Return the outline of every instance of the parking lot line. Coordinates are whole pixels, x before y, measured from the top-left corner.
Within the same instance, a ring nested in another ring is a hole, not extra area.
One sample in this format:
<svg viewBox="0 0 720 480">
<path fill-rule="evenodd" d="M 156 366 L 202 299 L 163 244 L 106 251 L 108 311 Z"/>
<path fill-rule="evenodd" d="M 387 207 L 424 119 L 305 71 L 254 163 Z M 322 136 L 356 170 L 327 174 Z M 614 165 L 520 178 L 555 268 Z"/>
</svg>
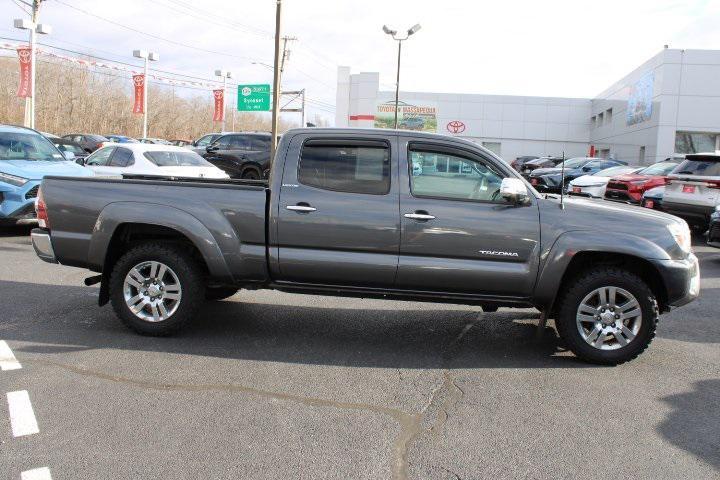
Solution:
<svg viewBox="0 0 720 480">
<path fill-rule="evenodd" d="M 38 425 L 33 411 L 28 392 L 25 390 L 6 393 L 9 409 L 10 419 L 13 436 L 16 437 L 34 434 L 39 432 Z"/>
<path fill-rule="evenodd" d="M 4 371 L 9 370 L 15 370 L 21 368 L 21 364 L 18 362 L 8 344 L 4 340 L 0 340 L 0 370 Z"/>
<path fill-rule="evenodd" d="M 34 469 L 25 471 L 21 473 L 21 480 L 51 480 L 52 478 L 50 473 L 50 469 L 46 467 L 42 467 Z"/>
</svg>

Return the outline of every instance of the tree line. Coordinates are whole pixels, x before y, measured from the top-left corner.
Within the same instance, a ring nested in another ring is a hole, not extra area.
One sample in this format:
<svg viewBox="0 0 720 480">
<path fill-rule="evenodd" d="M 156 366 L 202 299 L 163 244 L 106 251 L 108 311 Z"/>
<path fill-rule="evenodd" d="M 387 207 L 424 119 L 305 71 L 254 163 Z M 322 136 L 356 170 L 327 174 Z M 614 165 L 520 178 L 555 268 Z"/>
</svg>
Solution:
<svg viewBox="0 0 720 480">
<path fill-rule="evenodd" d="M 35 126 L 37 130 L 60 135 L 71 133 L 118 134 L 137 138 L 142 135 L 142 114 L 132 114 L 133 96 L 131 75 L 127 73 L 110 72 L 106 69 L 69 64 L 65 61 L 45 58 L 38 56 L 36 74 L 36 113 Z M 212 122 L 214 103 L 211 90 L 197 90 L 154 83 L 151 78 L 148 87 L 148 136 L 169 139 L 196 139 L 208 132 L 220 131 L 221 125 Z M 0 61 L 0 123 L 23 125 L 25 100 L 16 96 L 19 77 L 18 59 L 14 57 L 2 57 Z M 270 131 L 271 121 L 269 113 L 252 113 L 235 111 L 235 131 Z M 279 132 L 300 126 L 300 119 L 280 117 Z M 233 110 L 229 106 L 226 111 L 226 130 L 231 130 Z M 325 124 L 319 117 L 314 121 Z"/>
</svg>

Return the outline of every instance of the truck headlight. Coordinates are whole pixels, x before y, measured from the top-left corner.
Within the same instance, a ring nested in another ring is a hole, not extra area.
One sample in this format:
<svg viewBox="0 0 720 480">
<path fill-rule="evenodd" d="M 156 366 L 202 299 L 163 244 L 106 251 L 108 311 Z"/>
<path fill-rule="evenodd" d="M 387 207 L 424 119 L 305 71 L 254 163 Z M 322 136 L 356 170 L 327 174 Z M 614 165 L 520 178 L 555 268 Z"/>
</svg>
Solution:
<svg viewBox="0 0 720 480">
<path fill-rule="evenodd" d="M 6 173 L 0 172 L 0 181 L 2 181 L 18 187 L 22 186 L 28 182 L 28 179 Z"/>
<path fill-rule="evenodd" d="M 682 223 L 673 223 L 666 226 L 678 245 L 684 252 L 689 253 L 691 250 L 691 235 L 690 230 L 686 222 L 683 221 Z"/>
</svg>

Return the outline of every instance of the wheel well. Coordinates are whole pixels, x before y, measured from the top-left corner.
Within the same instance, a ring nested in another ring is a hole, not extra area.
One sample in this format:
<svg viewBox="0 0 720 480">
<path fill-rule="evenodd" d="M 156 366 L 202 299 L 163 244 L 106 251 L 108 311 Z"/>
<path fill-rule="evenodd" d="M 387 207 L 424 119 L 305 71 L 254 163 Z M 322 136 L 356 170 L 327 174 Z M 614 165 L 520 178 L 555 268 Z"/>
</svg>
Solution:
<svg viewBox="0 0 720 480">
<path fill-rule="evenodd" d="M 564 291 L 569 283 L 582 272 L 596 266 L 613 266 L 622 268 L 637 275 L 647 283 L 656 298 L 661 312 L 667 310 L 667 291 L 661 276 L 655 267 L 645 259 L 630 255 L 611 252 L 579 252 L 573 257 L 564 274 L 559 287 L 559 292 Z M 557 294 L 552 310 L 552 316 L 555 317 L 559 298 Z"/>
<path fill-rule="evenodd" d="M 100 305 L 104 305 L 109 300 L 108 283 L 112 269 L 117 260 L 129 249 L 138 244 L 154 240 L 181 245 L 195 258 L 207 274 L 208 270 L 207 264 L 201 253 L 189 238 L 177 230 L 165 226 L 137 223 L 125 223 L 117 226 L 108 246 L 102 271 L 102 280 L 100 294 Z"/>
<path fill-rule="evenodd" d="M 241 171 L 241 176 L 245 174 L 247 172 L 251 170 L 256 171 L 261 178 L 262 176 L 262 172 L 260 166 L 256 164 L 252 163 L 246 163 L 243 167 Z"/>
</svg>

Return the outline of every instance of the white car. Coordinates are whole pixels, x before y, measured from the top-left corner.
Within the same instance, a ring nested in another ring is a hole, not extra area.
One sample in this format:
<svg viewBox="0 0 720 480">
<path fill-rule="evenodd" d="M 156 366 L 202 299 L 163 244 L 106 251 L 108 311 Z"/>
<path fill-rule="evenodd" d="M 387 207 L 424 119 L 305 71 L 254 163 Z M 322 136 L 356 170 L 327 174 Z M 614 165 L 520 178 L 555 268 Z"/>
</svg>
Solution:
<svg viewBox="0 0 720 480">
<path fill-rule="evenodd" d="M 572 180 L 568 186 L 567 193 L 571 195 L 581 196 L 595 198 L 603 198 L 610 178 L 616 176 L 635 172 L 640 170 L 644 167 L 622 165 L 609 168 L 602 170 L 590 175 L 584 175 Z"/>
<path fill-rule="evenodd" d="M 226 179 L 230 178 L 225 172 L 208 162 L 199 155 L 185 148 L 177 146 L 135 143 L 116 144 L 105 145 L 86 158 L 84 165 L 99 176 L 115 176 L 120 177 L 125 174 L 156 176 L 169 176 L 195 178 Z"/>
</svg>

